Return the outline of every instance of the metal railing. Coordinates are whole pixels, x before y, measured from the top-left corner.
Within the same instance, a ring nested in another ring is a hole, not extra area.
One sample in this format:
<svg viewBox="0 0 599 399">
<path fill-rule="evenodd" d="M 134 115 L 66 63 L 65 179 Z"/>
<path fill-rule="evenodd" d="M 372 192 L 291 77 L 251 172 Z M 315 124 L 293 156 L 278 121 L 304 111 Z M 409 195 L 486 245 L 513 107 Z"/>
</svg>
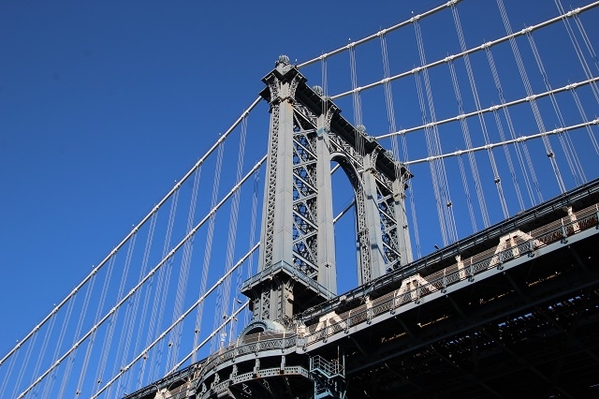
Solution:
<svg viewBox="0 0 599 399">
<path fill-rule="evenodd" d="M 296 346 L 296 334 L 292 334 L 265 332 L 260 332 L 253 334 L 249 334 L 236 340 L 234 343 L 225 348 L 223 348 L 210 355 L 203 366 L 203 370 L 213 370 L 221 364 L 238 357 L 249 354 L 255 354 L 260 352 L 279 349 L 282 350 Z"/>
<path fill-rule="evenodd" d="M 202 366 L 202 380 L 209 372 L 217 370 L 218 366 L 228 361 L 244 355 L 276 350 L 283 352 L 293 347 L 308 350 L 310 345 L 323 341 L 340 332 L 348 332 L 351 327 L 364 323 L 371 323 L 373 318 L 390 311 L 391 315 L 410 303 L 419 304 L 422 299 L 435 292 L 444 292 L 451 286 L 465 280 L 473 280 L 478 274 L 491 269 L 501 269 L 506 262 L 525 256 L 532 256 L 536 250 L 558 241 L 566 242 L 569 236 L 593 227 L 599 228 L 599 204 L 594 204 L 573 214 L 547 224 L 527 233 L 519 232 L 506 235 L 507 239 L 494 247 L 463 260 L 458 260 L 450 266 L 423 277 L 416 273 L 404 279 L 400 288 L 336 316 L 334 322 L 318 323 L 299 330 L 299 322 L 294 333 L 261 332 L 241 337 L 228 347 L 219 350 L 208 357 Z M 311 368 L 325 366 L 316 355 L 311 361 L 319 363 L 311 364 Z M 333 375 L 336 370 L 327 370 Z"/>
<path fill-rule="evenodd" d="M 349 328 L 365 322 L 370 323 L 373 318 L 386 312 L 394 313 L 401 307 L 411 303 L 418 304 L 423 298 L 432 293 L 439 291 L 443 292 L 450 286 L 468 279 L 472 281 L 476 275 L 485 271 L 496 268 L 500 270 L 505 262 L 524 256 L 532 256 L 537 249 L 558 241 L 566 242 L 569 236 L 592 227 L 599 228 L 599 204 L 595 204 L 577 212 L 571 216 L 565 217 L 542 226 L 528 233 L 522 233 L 518 235 L 507 235 L 511 241 L 507 243 L 500 243 L 496 246 L 424 277 L 417 274 L 407 277 L 404 282 L 408 281 L 413 288 L 406 289 L 404 283 L 400 288 L 341 314 L 334 318 L 336 322 L 323 326 L 319 323 L 308 327 L 303 338 L 304 349 L 317 342 L 324 341 L 333 335 L 343 331 L 348 332 Z"/>
<path fill-rule="evenodd" d="M 310 372 L 318 372 L 325 376 L 326 378 L 330 379 L 344 374 L 344 369 L 340 362 L 336 360 L 330 361 L 318 355 L 310 358 Z"/>
</svg>

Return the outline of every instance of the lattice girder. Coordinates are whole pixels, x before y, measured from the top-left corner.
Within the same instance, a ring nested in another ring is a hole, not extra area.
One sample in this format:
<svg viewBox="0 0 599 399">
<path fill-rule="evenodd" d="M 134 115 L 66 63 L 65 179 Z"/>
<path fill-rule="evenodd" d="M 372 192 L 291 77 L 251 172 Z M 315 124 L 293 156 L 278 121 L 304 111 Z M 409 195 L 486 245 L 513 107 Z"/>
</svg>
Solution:
<svg viewBox="0 0 599 399">
<path fill-rule="evenodd" d="M 307 307 L 336 295 L 336 270 L 332 199 L 331 161 L 338 162 L 348 177 L 355 194 L 356 228 L 359 285 L 367 282 L 411 260 L 411 253 L 407 229 L 397 225 L 407 226 L 403 203 L 405 183 L 412 175 L 362 129 L 354 127 L 340 116 L 340 112 L 330 99 L 322 97 L 320 90 L 314 90 L 306 85 L 306 80 L 294 66 L 290 65 L 285 56 L 276 63 L 275 69 L 263 79 L 267 87 L 260 95 L 269 102 L 271 115 L 266 184 L 259 261 L 259 274 L 244 283 L 242 291 L 252 299 L 250 303 L 255 319 L 267 319 L 283 322 Z M 300 301 L 296 297 L 302 293 L 313 292 Z"/>
</svg>

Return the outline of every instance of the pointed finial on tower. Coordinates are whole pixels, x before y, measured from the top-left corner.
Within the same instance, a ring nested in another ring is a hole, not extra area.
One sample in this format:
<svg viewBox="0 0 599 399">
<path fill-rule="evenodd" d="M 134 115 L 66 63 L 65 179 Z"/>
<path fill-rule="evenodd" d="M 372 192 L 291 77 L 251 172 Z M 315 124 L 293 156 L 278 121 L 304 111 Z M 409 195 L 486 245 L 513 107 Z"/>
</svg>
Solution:
<svg viewBox="0 0 599 399">
<path fill-rule="evenodd" d="M 288 56 L 286 55 L 280 55 L 276 64 L 281 64 L 288 65 L 290 62 L 290 60 Z"/>
</svg>

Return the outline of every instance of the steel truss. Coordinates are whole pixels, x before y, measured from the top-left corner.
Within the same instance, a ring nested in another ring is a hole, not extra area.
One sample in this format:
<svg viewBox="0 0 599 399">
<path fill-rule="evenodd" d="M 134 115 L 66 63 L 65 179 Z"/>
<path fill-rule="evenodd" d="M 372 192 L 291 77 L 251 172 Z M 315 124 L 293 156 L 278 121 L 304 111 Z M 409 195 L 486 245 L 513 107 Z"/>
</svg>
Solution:
<svg viewBox="0 0 599 399">
<path fill-rule="evenodd" d="M 267 87 L 260 95 L 269 102 L 271 115 L 267 172 L 258 275 L 245 282 L 242 290 L 251 300 L 250 306 L 254 320 L 272 320 L 286 327 L 293 316 L 311 306 L 336 296 L 336 275 L 331 178 L 331 161 L 337 162 L 348 177 L 354 192 L 355 202 L 359 284 L 367 283 L 391 270 L 398 269 L 412 260 L 411 248 L 404 204 L 406 182 L 412 176 L 403 165 L 393 159 L 392 153 L 383 149 L 361 126 L 355 127 L 341 117 L 339 108 L 323 95 L 319 87 L 310 88 L 306 84 L 306 78 L 291 64 L 286 56 L 281 56 L 274 70 L 263 79 Z"/>
</svg>

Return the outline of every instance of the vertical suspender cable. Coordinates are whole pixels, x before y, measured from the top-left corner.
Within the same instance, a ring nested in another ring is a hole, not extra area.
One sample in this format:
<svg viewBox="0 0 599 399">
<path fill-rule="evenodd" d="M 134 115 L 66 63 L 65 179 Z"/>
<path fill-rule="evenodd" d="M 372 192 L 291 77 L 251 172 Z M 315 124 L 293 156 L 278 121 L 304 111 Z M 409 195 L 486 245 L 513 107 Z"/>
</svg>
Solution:
<svg viewBox="0 0 599 399">
<path fill-rule="evenodd" d="M 472 203 L 465 170 L 463 162 L 461 155 L 457 157 L 458 164 L 463 185 L 465 189 L 466 200 L 468 204 L 469 212 L 471 213 L 470 217 L 471 221 L 472 232 L 477 232 L 478 230 L 475 218 L 473 214 L 473 210 Z"/>
<path fill-rule="evenodd" d="M 118 290 L 117 297 L 119 299 L 123 298 L 125 292 L 126 284 L 132 260 L 133 255 L 134 247 L 137 237 L 137 232 L 132 241 L 131 241 L 128 249 L 125 261 L 124 270 Z M 111 312 L 108 317 L 116 327 L 120 312 L 123 307 L 119 306 L 114 308 L 114 312 Z M 122 345 L 124 340 L 118 340 L 117 350 L 116 353 L 118 354 L 122 353 Z M 123 323 L 126 323 L 128 319 L 129 308 L 127 308 L 123 317 Z M 113 375 L 119 366 L 119 362 L 115 361 L 113 365 Z M 130 302 L 126 301 L 122 303 L 123 306 L 126 302 L 130 306 Z M 95 332 L 95 329 L 91 330 Z"/>
<path fill-rule="evenodd" d="M 501 104 L 506 104 L 506 100 L 504 94 L 502 86 L 491 49 L 486 46 L 485 53 L 491 71 Z M 524 180 L 531 204 L 535 204 L 534 196 L 527 170 L 524 164 L 522 152 L 520 147 L 527 145 L 524 143 L 516 143 L 514 147 L 519 164 Z M 519 202 L 520 210 L 526 209 L 522 196 L 518 182 L 515 169 L 512 162 L 510 153 L 507 146 L 503 146 L 505 154 L 507 160 L 517 197 Z M 511 139 L 516 139 L 516 134 L 511 119 L 508 107 L 504 106 L 502 108 L 510 134 Z M 499 129 L 500 137 L 502 141 L 506 140 L 505 135 L 497 110 L 494 110 L 493 113 L 495 117 L 497 125 Z"/>
<path fill-rule="evenodd" d="M 168 259 L 172 257 L 183 247 L 184 243 L 192 237 L 230 198 L 251 176 L 266 161 L 266 156 L 264 156 L 246 175 L 239 184 L 238 184 L 215 205 L 201 221 L 196 224 L 194 228 L 173 247 L 166 256 L 152 268 L 146 276 L 128 291 L 127 295 L 123 296 L 107 314 L 76 341 L 70 349 L 66 351 L 56 363 L 38 377 L 34 383 L 33 383 L 20 394 L 16 399 L 21 399 L 26 395 L 39 383 L 45 378 L 61 363 L 68 357 L 74 354 L 77 348 L 90 337 L 93 331 L 98 328 L 104 323 L 124 304 L 134 295 L 137 290 L 141 287 L 159 270 L 166 264 Z"/>
<path fill-rule="evenodd" d="M 96 306 L 96 313 L 94 319 L 93 319 L 96 324 L 102 315 L 104 305 L 111 280 L 112 273 L 114 268 L 114 262 L 110 262 L 109 267 L 106 271 L 106 275 L 104 279 L 104 283 L 101 291 L 99 300 Z M 82 386 L 85 376 L 88 370 L 88 365 L 93 348 L 97 332 L 98 331 L 94 331 L 87 343 L 86 352 L 84 358 L 83 366 L 81 367 L 79 379 L 77 383 L 77 392 L 82 392 L 83 387 Z M 104 352 L 110 351 L 110 344 L 109 344 L 102 347 Z M 155 217 L 153 217 L 151 223 L 155 225 Z M 103 353 L 100 357 L 107 357 Z"/>
<path fill-rule="evenodd" d="M 79 336 L 81 332 L 83 325 L 85 310 L 88 307 L 96 277 L 97 274 L 94 274 L 87 285 L 87 289 L 85 297 L 83 302 L 82 309 L 73 337 L 73 345 L 79 340 Z M 61 398 L 64 397 L 64 392 L 66 388 L 67 383 L 70 376 L 72 367 L 75 359 L 76 350 L 72 351 L 66 360 L 65 372 L 64 372 L 59 392 L 60 393 L 56 396 Z M 133 240 L 136 239 L 134 235 Z M 131 241 L 130 244 L 131 247 Z"/>
<path fill-rule="evenodd" d="M 551 91 L 551 85 L 549 81 L 549 78 L 545 69 L 533 36 L 532 32 L 528 31 L 527 36 L 529 43 L 547 91 L 549 92 L 549 96 L 561 128 L 566 126 L 561 110 L 555 96 Z M 587 180 L 586 179 L 579 160 L 576 155 L 572 150 L 571 145 L 567 145 L 570 141 L 568 131 L 558 135 L 559 140 L 567 162 L 575 181 L 577 187 Z"/>
<path fill-rule="evenodd" d="M 516 195 L 519 207 L 518 210 L 521 211 L 525 210 L 524 202 L 518 181 L 518 179 L 511 156 L 509 149 L 507 145 L 502 145 L 503 152 L 505 157 L 508 164 L 508 167 Z M 495 122 L 498 129 L 499 135 L 501 142 L 505 142 L 507 140 L 502 121 L 499 114 L 497 110 L 492 111 Z"/>
<path fill-rule="evenodd" d="M 384 82 L 384 86 L 386 105 L 390 132 L 395 132 L 397 129 L 395 116 L 391 82 L 390 77 L 391 76 L 386 38 L 386 31 L 382 30 L 377 34 L 380 38 L 381 49 L 383 62 Z M 413 235 L 417 256 L 421 258 L 421 250 L 418 226 L 416 209 L 414 184 L 412 184 L 407 196 L 410 202 L 411 218 L 412 222 L 411 230 Z M 401 143 L 401 153 L 400 150 L 397 135 L 393 135 L 391 142 L 393 152 L 398 160 L 409 160 L 409 155 L 407 141 L 405 135 L 400 135 Z M 395 173 L 400 173 L 397 169 Z"/>
<path fill-rule="evenodd" d="M 121 305 L 127 304 L 127 308 L 123 317 L 124 323 L 127 323 L 130 302 L 123 300 L 125 293 L 126 284 L 132 260 L 135 244 L 137 237 L 137 232 L 130 242 L 125 261 L 124 269 L 117 295 L 117 300 L 122 301 Z M 107 317 L 110 318 L 112 323 L 116 324 L 118 320 L 121 307 L 122 306 L 114 307 L 114 311 Z M 122 345 L 124 340 L 120 339 L 118 342 L 116 354 L 122 354 Z M 112 374 L 114 374 L 119 367 L 119 364 L 116 360 L 113 365 L 113 370 Z"/>
<path fill-rule="evenodd" d="M 22 351 L 17 350 L 13 350 L 13 353 L 8 364 L 8 368 L 6 372 L 5 377 L 1 385 L 0 386 L 0 397 L 5 397 L 4 393 L 8 387 L 9 380 L 10 381 L 14 381 L 10 378 L 16 362 L 17 358 L 21 352 Z"/>
<path fill-rule="evenodd" d="M 417 214 L 414 187 L 414 183 L 412 183 L 410 193 L 408 197 L 410 202 L 410 209 L 413 235 L 417 258 L 422 257 L 422 251 L 419 233 Z M 403 161 L 404 162 L 409 159 L 409 154 L 407 140 L 405 134 L 402 134 L 400 142 L 401 144 L 401 153 Z"/>
<path fill-rule="evenodd" d="M 46 352 L 50 338 L 52 334 L 56 322 L 56 318 L 52 318 L 49 324 L 43 341 L 42 346 L 37 356 L 37 361 L 32 374 L 34 376 L 38 375 L 41 365 L 42 360 L 46 357 Z M 34 395 L 38 394 L 34 391 Z"/>
<path fill-rule="evenodd" d="M 111 262 L 107 271 L 100 297 L 96 310 L 96 314 L 94 319 L 94 323 L 97 323 L 100 319 L 102 315 L 104 305 L 111 280 L 112 273 L 114 268 L 114 262 Z M 85 356 L 83 365 L 81 368 L 79 380 L 77 384 L 77 391 L 82 393 L 83 386 L 82 388 L 83 381 L 88 370 L 88 365 L 95 340 L 97 331 L 94 331 L 88 341 L 88 345 Z M 103 368 L 102 363 L 106 363 L 108 355 L 111 349 L 111 344 L 112 332 L 116 323 L 114 322 L 109 324 L 109 331 L 106 332 L 104 343 L 103 342 L 100 358 L 100 362 L 99 366 Z M 102 375 L 97 368 L 96 372 L 97 376 L 97 380 L 101 380 Z M 155 226 L 155 213 L 150 224 Z M 110 337 L 107 343 L 106 339 L 109 335 Z"/>
<path fill-rule="evenodd" d="M 238 225 L 238 220 L 241 197 L 241 189 L 234 194 L 231 205 L 227 247 L 225 265 L 225 272 L 231 269 L 233 265 Z M 236 182 L 239 182 L 242 177 L 244 158 L 246 150 L 247 124 L 247 117 L 241 124 L 241 132 L 240 136 L 236 177 Z M 217 307 L 217 314 L 225 313 L 228 310 L 230 303 L 232 277 L 224 280 L 222 290 L 222 302 L 220 307 L 221 313 Z M 232 327 L 234 323 L 232 320 L 229 327 L 229 337 L 232 338 Z M 230 315 L 234 312 L 235 301 L 233 302 Z M 219 318 L 219 323 L 223 321 Z"/>
<path fill-rule="evenodd" d="M 580 45 L 574 33 L 568 18 L 564 17 L 562 19 L 575 51 L 578 59 L 587 79 L 590 79 L 593 75 L 592 71 L 587 62 Z M 579 17 L 578 12 L 572 14 L 581 36 L 589 53 L 590 58 L 594 61 L 595 66 L 599 71 L 599 60 L 593 46 Z M 597 102 L 599 103 L 599 89 L 595 81 L 590 83 L 590 87 Z M 562 15 L 567 15 L 561 3 L 561 0 L 555 0 L 555 3 Z"/>
<path fill-rule="evenodd" d="M 431 161 L 429 164 L 433 189 L 434 192 L 440 229 L 444 245 L 448 244 L 447 230 L 445 220 L 443 214 L 442 204 L 443 200 L 440 194 L 437 172 L 434 166 L 435 161 Z M 423 96 L 421 78 L 419 74 L 414 74 L 415 78 L 420 107 L 423 119 L 423 124 L 426 125 L 428 120 Z M 428 152 L 428 156 L 433 156 L 431 141 L 430 136 L 431 136 L 428 125 L 425 129 L 425 134 Z"/>
<path fill-rule="evenodd" d="M 255 238 L 257 234 L 257 216 L 258 202 L 259 180 L 259 173 L 256 173 L 254 178 L 252 200 L 251 216 L 250 225 L 250 229 L 249 246 L 252 247 L 256 240 Z M 253 272 L 254 257 L 253 256 L 249 258 L 245 274 L 247 280 L 252 276 Z M 251 314 L 247 311 L 244 320 L 245 325 L 249 324 Z"/>
<path fill-rule="evenodd" d="M 442 227 L 442 231 L 444 246 L 457 240 L 457 232 L 450 193 L 450 189 L 445 169 L 444 160 L 432 160 L 430 163 L 433 179 L 433 184 L 437 199 L 437 207 Z M 422 72 L 432 127 L 425 127 L 427 146 L 430 156 L 442 154 L 442 149 L 436 124 L 436 117 L 433 97 L 427 68 L 422 68 Z M 416 35 L 421 65 L 426 65 L 426 60 L 423 41 L 420 27 L 417 18 L 413 18 L 413 24 Z M 422 93 L 422 87 L 418 84 L 419 99 L 422 111 L 424 105 L 424 99 Z M 423 118 L 427 117 L 424 112 Z"/>
<path fill-rule="evenodd" d="M 211 254 L 216 218 L 216 213 L 210 216 L 203 261 L 199 293 L 200 296 L 205 293 L 207 283 Z M 217 199 L 217 194 L 219 182 L 220 172 L 222 165 L 223 153 L 224 149 L 222 146 L 219 150 L 219 155 L 217 160 L 216 171 L 212 194 L 211 207 L 215 206 Z M 197 307 L 194 335 L 194 347 L 197 346 L 200 336 L 204 303 L 203 302 Z"/>
<path fill-rule="evenodd" d="M 563 18 L 564 25 L 566 29 L 585 75 L 588 79 L 593 76 L 591 70 L 587 62 L 577 38 L 572 28 L 568 18 Z M 579 17 L 578 13 L 574 13 L 573 17 L 583 41 L 591 59 L 593 60 L 597 69 L 599 70 L 599 62 L 593 46 Z M 570 91 L 576 104 L 578 110 L 584 122 L 588 122 L 588 118 L 585 112 L 575 87 L 571 87 Z M 599 146 L 591 126 L 586 126 L 587 133 L 597 155 L 599 155 Z M 590 88 L 598 104 L 599 102 L 599 90 L 595 81 L 590 82 Z M 564 15 L 565 11 L 560 0 L 554 0 L 561 14 Z"/>
<path fill-rule="evenodd" d="M 383 74 L 385 81 L 383 86 L 384 90 L 389 132 L 396 132 L 396 124 L 393 101 L 391 82 L 388 80 L 390 76 L 390 67 L 385 33 L 383 31 L 380 35 L 380 41 L 383 65 Z M 395 136 L 392 141 L 392 148 L 396 157 L 399 158 L 399 152 L 397 139 Z"/>
<path fill-rule="evenodd" d="M 582 118 L 585 123 L 589 122 L 588 118 L 584 109 L 581 101 L 575 88 L 571 88 L 570 91 L 572 95 L 578 110 Z M 587 125 L 586 129 L 590 140 L 597 155 L 599 156 L 599 145 L 593 131 L 592 127 Z"/>
<path fill-rule="evenodd" d="M 102 348 L 102 352 L 100 356 L 100 360 L 96 372 L 98 382 L 103 379 L 104 373 L 112 344 L 112 340 L 116 324 L 112 319 L 105 334 L 103 343 Z M 114 260 L 109 266 L 109 275 L 106 280 L 106 281 L 110 280 L 110 277 L 112 273 L 112 269 L 114 268 Z M 103 308 L 104 299 L 106 290 L 103 290 L 103 298 L 101 298 L 102 305 L 98 309 Z M 101 315 L 97 314 L 95 321 L 99 320 L 100 316 Z M 152 219 L 155 220 L 155 217 Z M 155 223 L 154 221 L 151 223 Z"/>
<path fill-rule="evenodd" d="M 501 183 L 501 179 L 494 155 L 493 150 L 490 148 L 487 152 L 494 176 L 494 180 L 502 209 L 504 218 L 509 218 L 509 213 L 503 190 Z M 475 104 L 476 111 L 480 111 L 482 108 L 472 67 L 468 54 L 466 53 L 463 58 L 467 72 L 469 82 Z M 458 10 L 454 2 L 451 6 L 454 22 L 461 51 L 465 53 L 467 49 L 465 41 L 464 35 Z M 489 135 L 483 114 L 479 112 L 478 117 L 484 139 L 486 144 L 490 143 Z"/>
<path fill-rule="evenodd" d="M 525 91 L 529 97 L 532 93 L 532 89 L 529 82 L 516 40 L 512 36 L 511 38 L 512 31 L 508 16 L 503 3 L 502 0 L 497 0 L 497 2 L 502 20 L 507 34 L 510 35 L 509 41 L 518 69 L 522 81 L 525 87 Z M 534 186 L 536 191 L 538 202 L 542 202 L 543 198 L 539 183 L 536 177 L 535 169 L 526 144 L 523 144 L 524 153 Z M 514 131 L 511 118 L 508 121 L 508 125 Z"/>
<path fill-rule="evenodd" d="M 76 299 L 76 295 L 72 297 L 67 306 L 66 313 L 57 341 L 53 343 L 55 347 L 51 362 L 53 364 L 55 363 L 59 356 L 62 345 L 64 341 Z M 56 376 L 56 370 L 54 370 L 51 376 L 45 383 L 40 397 L 44 398 L 49 397 L 53 387 Z M 116 257 L 117 256 L 113 255 L 110 260 L 108 268 L 112 268 L 114 265 Z M 0 397 L 4 397 L 1 391 L 0 393 Z"/>
<path fill-rule="evenodd" d="M 328 97 L 328 70 L 327 57 L 323 56 L 321 56 L 321 81 L 323 92 L 324 99 Z M 327 105 L 325 100 L 325 106 Z"/>
<path fill-rule="evenodd" d="M 139 350 L 139 346 L 141 345 L 141 340 L 145 337 L 146 340 L 151 339 L 150 320 L 147 320 L 148 309 L 150 305 L 150 300 L 153 296 L 154 290 L 158 283 L 162 274 L 159 276 L 155 276 L 151 279 L 150 279 L 144 295 L 144 300 L 141 315 L 139 318 L 139 331 L 144 331 L 144 334 L 136 334 L 136 340 L 133 353 L 137 354 Z M 148 251 L 144 255 L 144 271 L 149 260 L 149 256 L 150 252 L 148 247 Z M 139 369 L 145 367 L 145 361 Z M 158 304 L 152 303 L 152 308 Z M 128 378 L 133 377 L 129 373 Z M 194 179 L 194 185 L 197 178 Z M 146 321 L 148 325 L 146 327 Z"/>
<path fill-rule="evenodd" d="M 195 236 L 194 236 L 184 244 L 178 283 L 177 287 L 175 304 L 173 312 L 173 321 L 182 312 L 189 279 L 189 273 L 193 250 L 193 244 Z M 198 173 L 194 179 L 192 193 L 188 215 L 186 229 L 187 235 L 193 228 L 196 208 L 197 204 L 200 181 L 200 176 Z M 173 344 L 170 348 L 167 363 L 167 365 L 176 361 L 178 354 L 182 333 L 182 325 L 179 325 L 171 335 Z M 222 161 L 224 146 L 224 141 L 217 153 L 217 167 L 215 180 L 220 180 L 220 165 L 222 165 Z M 215 190 L 217 191 L 216 195 L 218 195 L 218 184 Z"/>
<path fill-rule="evenodd" d="M 239 206 L 241 190 L 238 190 L 233 196 L 229 216 L 229 225 L 227 237 L 227 242 L 225 254 L 225 273 L 233 266 L 233 259 L 236 241 L 237 226 L 239 213 Z M 230 290 L 231 278 L 226 278 L 218 288 L 214 315 L 213 316 L 214 320 L 213 329 L 215 329 L 222 321 L 228 317 L 226 313 L 228 311 Z M 241 132 L 238 152 L 239 153 L 236 172 L 236 183 L 242 178 L 243 162 L 245 152 L 245 141 L 247 129 L 247 118 L 241 124 Z M 211 350 L 215 350 L 218 339 L 214 339 L 212 343 Z M 224 344 L 224 340 L 220 341 Z"/>
<path fill-rule="evenodd" d="M 354 117 L 354 125 L 360 133 L 363 127 L 362 121 L 361 102 L 360 92 L 357 88 L 357 73 L 355 49 L 354 47 L 355 43 L 348 44 L 350 60 L 350 70 L 352 90 L 352 94 Z M 365 144 L 365 135 L 357 133 L 355 137 L 355 146 L 356 150 L 360 156 L 364 157 L 362 162 L 364 162 L 366 157 Z M 363 267 L 368 267 L 371 265 L 363 265 Z M 358 214 L 358 220 L 360 220 L 360 216 Z M 366 133 L 364 130 L 362 133 Z"/>
<path fill-rule="evenodd" d="M 431 175 L 432 184 L 435 197 L 440 228 L 444 245 L 448 243 L 446 224 L 443 215 L 443 199 L 440 194 L 437 171 L 434 161 L 429 163 L 429 167 Z M 427 147 L 428 156 L 438 155 L 432 148 L 430 127 L 428 125 L 429 120 L 424 98 L 420 73 L 414 74 L 417 88 L 417 92 L 422 118 L 423 125 L 425 125 L 425 135 Z M 422 65 L 426 64 L 423 58 L 420 29 L 416 19 L 414 22 L 414 28 L 417 39 L 421 62 Z M 423 69 L 422 74 L 427 70 Z"/>
<path fill-rule="evenodd" d="M 126 237 L 115 247 L 111 253 L 100 262 L 72 291 L 31 331 L 14 347 L 3 357 L 0 360 L 0 366 L 18 350 L 38 329 L 56 315 L 59 310 L 68 303 L 75 294 L 82 289 L 97 272 L 110 260 L 112 256 L 122 248 L 151 217 L 152 211 L 142 219 L 140 223 L 132 229 Z M 219 138 L 216 142 L 180 180 L 159 202 L 155 208 L 159 208 L 177 191 L 181 184 L 187 180 L 205 161 L 236 127 L 241 121 L 242 117 L 254 109 L 261 100 L 259 95 L 252 103 L 232 125 Z"/>
<path fill-rule="evenodd" d="M 510 36 L 509 41 L 518 67 L 519 73 L 525 87 L 526 93 L 530 100 L 529 102 L 538 128 L 541 133 L 547 132 L 535 99 L 529 79 L 520 54 L 519 48 L 516 41 L 512 35 L 512 28 L 504 5 L 503 0 L 497 0 L 505 30 Z M 559 168 L 555 159 L 555 155 L 551 147 L 551 144 L 547 135 L 543 135 L 542 138 L 546 153 L 553 170 L 559 188 L 561 193 L 565 192 L 565 187 Z M 540 187 L 537 187 L 538 194 L 541 201 L 542 201 L 542 197 L 540 193 Z"/>
<path fill-rule="evenodd" d="M 487 228 L 490 224 L 490 222 L 483 190 L 477 163 L 475 156 L 472 152 L 468 151 L 468 158 L 474 181 L 478 202 L 483 220 L 483 225 Z M 449 68 L 455 95 L 458 106 L 458 111 L 461 116 L 465 114 L 459 83 L 455 69 L 455 66 L 452 60 L 449 60 L 447 64 Z M 470 132 L 466 118 L 460 118 L 460 124 L 467 151 L 473 148 Z M 474 229 L 473 232 L 478 231 L 476 224 L 476 220 L 471 202 L 468 200 L 468 206 L 472 225 Z M 467 198 L 469 198 L 469 190 L 467 180 L 462 179 Z M 460 160 L 462 168 L 464 163 Z"/>
<path fill-rule="evenodd" d="M 158 332 L 164 316 L 163 310 L 165 306 L 168 295 L 168 289 L 172 272 L 173 257 L 167 259 L 165 266 L 160 270 L 154 298 L 155 298 L 150 319 L 149 332 L 147 339 L 148 343 Z M 163 260 L 168 255 L 171 245 L 172 234 L 178 206 L 178 201 L 180 193 L 179 187 L 174 194 L 171 203 L 164 242 L 162 256 Z M 163 344 L 156 351 L 154 362 L 150 360 L 151 364 L 149 376 L 151 380 L 159 379 L 159 366 L 162 360 Z M 142 380 L 145 369 L 145 361 L 138 379 Z M 201 167 L 195 171 L 196 175 L 195 179 L 200 179 L 196 174 L 201 174 Z"/>
<path fill-rule="evenodd" d="M 16 397 L 17 394 L 20 388 L 21 383 L 28 365 L 31 355 L 39 334 L 37 333 L 27 342 L 28 346 L 25 352 L 23 363 L 21 363 L 21 367 L 17 376 L 14 387 L 12 397 Z"/>
<path fill-rule="evenodd" d="M 354 43 L 350 43 L 348 46 L 349 50 L 350 62 L 350 70 L 352 89 L 353 90 L 352 97 L 353 101 L 354 121 L 354 126 L 358 126 L 363 124 L 362 120 L 361 99 L 359 90 L 356 90 L 358 87 L 356 60 L 355 50 Z"/>
<path fill-rule="evenodd" d="M 141 293 L 141 289 L 136 291 L 135 295 L 131 299 L 128 306 L 123 326 L 124 333 L 121 333 L 121 340 L 124 335 L 125 346 L 121 354 L 121 359 L 119 364 L 125 364 L 129 355 L 131 341 L 133 337 L 142 335 L 140 332 L 144 330 L 141 324 L 137 325 L 136 321 Z M 147 237 L 138 281 L 143 279 L 147 272 L 149 257 L 153 243 L 154 234 L 156 225 L 157 213 L 155 213 L 151 221 Z M 146 296 L 150 295 L 151 284 L 155 277 L 152 277 L 146 286 Z M 143 312 L 141 320 L 145 319 L 145 312 Z M 125 384 L 124 378 L 121 382 L 121 386 Z M 138 332 L 136 335 L 136 329 Z"/>
<path fill-rule="evenodd" d="M 384 85 L 385 101 L 389 127 L 388 128 L 390 133 L 397 131 L 396 121 L 395 117 L 393 97 L 391 81 L 389 79 L 391 75 L 386 37 L 386 31 L 380 31 L 380 41 L 383 64 L 383 73 L 385 81 Z M 412 225 L 410 229 L 415 239 L 417 249 L 420 254 L 420 245 L 418 227 L 415 210 L 414 192 L 414 188 L 412 184 L 411 190 L 407 193 L 407 197 L 410 197 L 410 202 L 413 213 L 412 215 L 413 221 Z M 393 135 L 391 141 L 392 150 L 397 160 L 401 160 L 398 139 L 396 135 Z M 402 164 L 396 163 L 395 168 L 396 176 L 400 176 Z M 406 148 L 405 137 L 403 134 L 401 138 L 405 149 Z M 407 149 L 404 156 L 407 160 Z"/>
</svg>

